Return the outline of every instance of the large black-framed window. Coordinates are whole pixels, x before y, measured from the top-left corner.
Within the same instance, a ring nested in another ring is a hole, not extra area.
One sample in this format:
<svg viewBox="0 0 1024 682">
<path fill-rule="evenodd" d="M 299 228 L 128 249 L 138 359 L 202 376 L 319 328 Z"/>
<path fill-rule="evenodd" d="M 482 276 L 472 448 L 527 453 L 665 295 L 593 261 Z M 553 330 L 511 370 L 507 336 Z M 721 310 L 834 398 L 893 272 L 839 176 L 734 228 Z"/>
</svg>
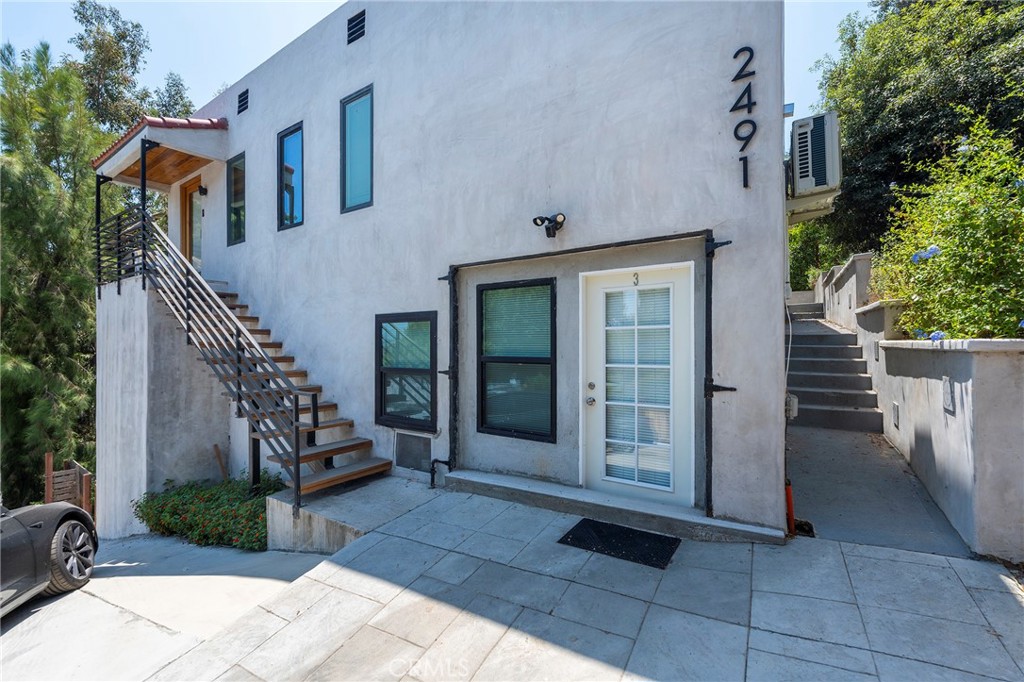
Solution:
<svg viewBox="0 0 1024 682">
<path fill-rule="evenodd" d="M 277 147 L 278 169 L 277 193 L 278 231 L 301 225 L 303 221 L 303 125 L 301 121 L 278 133 Z"/>
<path fill-rule="evenodd" d="M 375 332 L 375 419 L 377 424 L 411 430 L 436 432 L 437 311 L 376 315 Z"/>
<path fill-rule="evenodd" d="M 229 246 L 245 242 L 245 156 L 244 152 L 228 160 L 227 165 L 227 245 Z"/>
<path fill-rule="evenodd" d="M 556 310 L 555 278 L 483 284 L 477 286 L 478 408 L 478 432 L 552 443 L 556 442 Z"/>
<path fill-rule="evenodd" d="M 371 84 L 341 100 L 341 213 L 373 206 L 373 88 Z"/>
</svg>

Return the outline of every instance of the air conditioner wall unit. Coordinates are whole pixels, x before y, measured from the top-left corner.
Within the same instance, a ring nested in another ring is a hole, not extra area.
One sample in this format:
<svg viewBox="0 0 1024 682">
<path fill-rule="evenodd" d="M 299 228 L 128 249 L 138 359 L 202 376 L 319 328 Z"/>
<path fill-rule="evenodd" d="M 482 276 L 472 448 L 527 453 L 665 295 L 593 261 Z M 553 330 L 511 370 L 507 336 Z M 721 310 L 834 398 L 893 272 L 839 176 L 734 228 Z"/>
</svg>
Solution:
<svg viewBox="0 0 1024 682">
<path fill-rule="evenodd" d="M 792 123 L 790 156 L 792 197 L 801 197 L 835 190 L 839 188 L 841 181 L 841 157 L 840 153 L 838 116 L 834 111 L 797 120 Z"/>
</svg>

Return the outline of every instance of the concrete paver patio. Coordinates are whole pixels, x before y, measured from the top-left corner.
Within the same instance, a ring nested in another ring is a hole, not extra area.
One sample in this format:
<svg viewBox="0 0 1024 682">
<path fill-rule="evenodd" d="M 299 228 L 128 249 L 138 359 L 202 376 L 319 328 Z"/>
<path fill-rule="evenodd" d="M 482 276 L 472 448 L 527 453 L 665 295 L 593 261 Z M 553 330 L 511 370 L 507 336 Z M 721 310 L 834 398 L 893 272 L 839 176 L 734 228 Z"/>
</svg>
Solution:
<svg viewBox="0 0 1024 682">
<path fill-rule="evenodd" d="M 397 680 L 653 679 L 742 680 L 809 679 L 904 680 L 909 679 L 1024 680 L 1024 592 L 1008 570 L 995 563 L 818 539 L 798 538 L 784 546 L 683 541 L 669 567 L 662 571 L 555 543 L 580 518 L 465 493 L 444 493 L 356 540 L 221 632 L 163 667 L 151 680 L 245 679 L 286 680 L 392 679 Z"/>
</svg>

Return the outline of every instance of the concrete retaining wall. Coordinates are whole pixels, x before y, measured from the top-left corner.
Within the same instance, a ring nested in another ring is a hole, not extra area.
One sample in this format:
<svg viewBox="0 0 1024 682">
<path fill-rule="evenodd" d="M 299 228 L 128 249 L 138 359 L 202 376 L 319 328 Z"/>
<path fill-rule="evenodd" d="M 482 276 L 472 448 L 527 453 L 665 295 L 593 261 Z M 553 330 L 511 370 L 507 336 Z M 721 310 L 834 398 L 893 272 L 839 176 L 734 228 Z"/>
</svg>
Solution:
<svg viewBox="0 0 1024 682">
<path fill-rule="evenodd" d="M 105 285 L 97 305 L 97 524 L 101 537 L 111 539 L 146 532 L 147 528 L 132 515 L 131 502 L 146 492 L 163 490 L 167 481 L 219 480 L 221 476 L 212 447 L 217 443 L 224 454 L 230 451 L 228 423 L 232 405 L 194 347 L 185 344 L 185 336 L 155 292 L 142 290 L 139 278 L 122 281 L 120 296 L 116 284 Z"/>
<path fill-rule="evenodd" d="M 829 321 L 856 331 L 883 415 L 884 436 L 904 455 L 935 501 L 973 551 L 1015 561 L 1024 561 L 1024 340 L 954 340 L 937 342 L 904 340 L 896 324 L 903 305 L 898 301 L 881 301 L 856 308 L 857 296 L 865 294 L 870 273 L 870 254 L 858 254 L 843 267 L 821 276 L 816 284 Z M 855 308 L 848 308 L 852 295 Z"/>
</svg>

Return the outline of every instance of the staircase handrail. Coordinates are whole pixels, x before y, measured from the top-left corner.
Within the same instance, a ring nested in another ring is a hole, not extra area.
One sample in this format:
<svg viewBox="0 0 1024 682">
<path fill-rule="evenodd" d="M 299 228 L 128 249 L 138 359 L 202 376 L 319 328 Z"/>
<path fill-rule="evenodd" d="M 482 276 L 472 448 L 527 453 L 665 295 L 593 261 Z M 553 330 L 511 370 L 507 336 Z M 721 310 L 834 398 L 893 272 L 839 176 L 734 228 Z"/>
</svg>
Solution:
<svg viewBox="0 0 1024 682">
<path fill-rule="evenodd" d="M 142 274 L 143 289 L 150 282 L 186 334 L 187 342 L 195 346 L 205 361 L 235 401 L 239 416 L 245 416 L 252 429 L 280 460 L 293 481 L 295 514 L 301 504 L 300 433 L 302 427 L 300 397 L 310 397 L 311 421 L 315 428 L 319 421 L 317 392 L 298 388 L 227 306 L 223 300 L 144 210 L 133 207 L 96 224 L 97 296 L 102 296 L 102 285 L 116 281 L 120 294 L 121 279 Z M 258 481 L 259 471 L 250 472 L 251 480 Z"/>
</svg>

